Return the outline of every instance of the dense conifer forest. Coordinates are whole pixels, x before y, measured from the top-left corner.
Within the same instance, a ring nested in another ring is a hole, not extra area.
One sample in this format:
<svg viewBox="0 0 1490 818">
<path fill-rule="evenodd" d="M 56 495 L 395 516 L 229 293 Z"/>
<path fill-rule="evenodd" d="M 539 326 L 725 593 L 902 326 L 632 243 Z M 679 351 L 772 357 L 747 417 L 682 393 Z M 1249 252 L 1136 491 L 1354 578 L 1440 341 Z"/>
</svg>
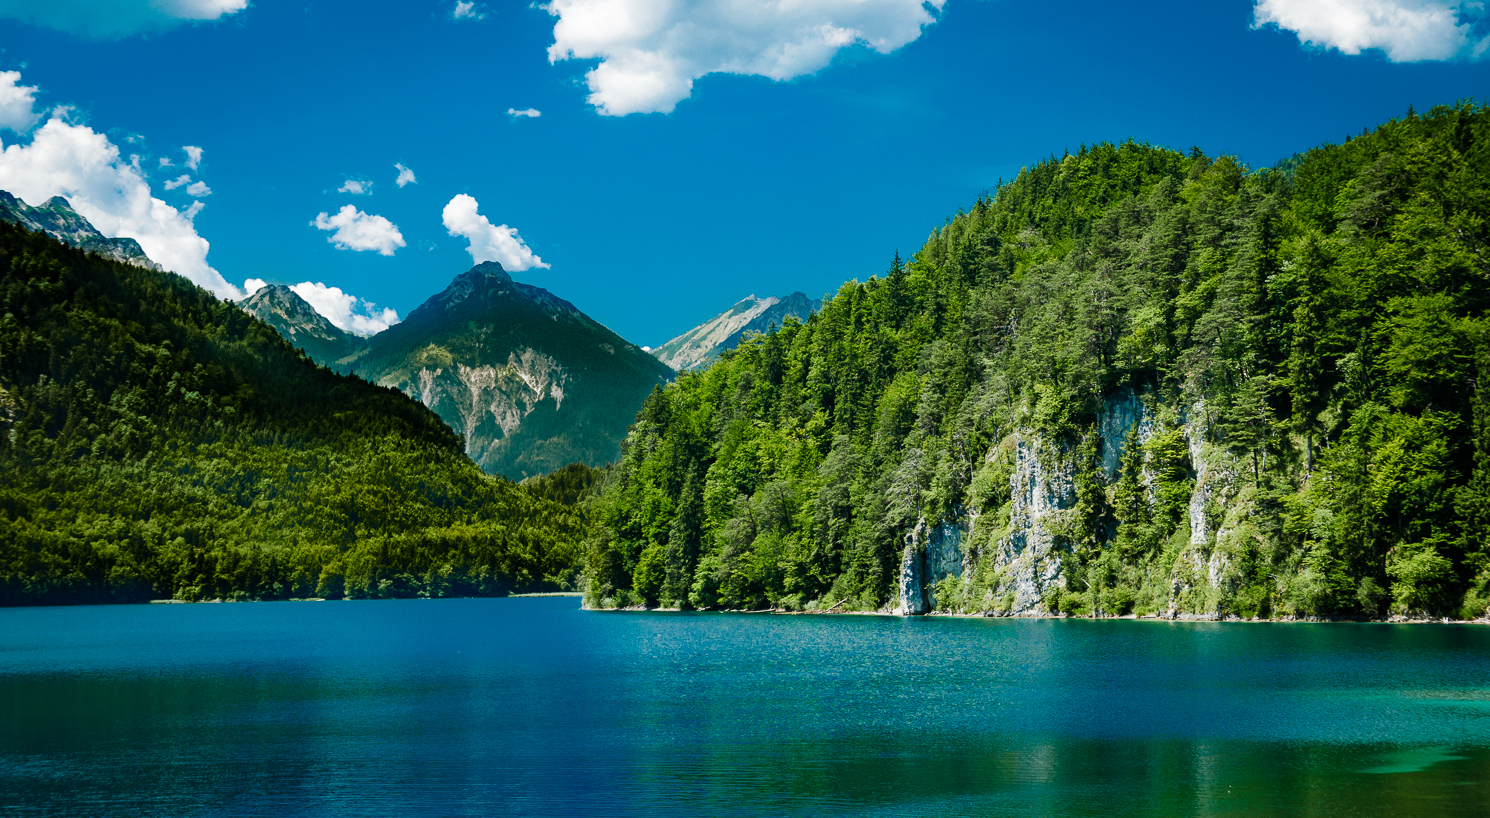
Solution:
<svg viewBox="0 0 1490 818">
<path fill-rule="evenodd" d="M 104 259 L 12 225 L 0 223 L 0 604 L 136 601 L 167 596 L 188 600 L 480 595 L 571 587 L 582 527 L 579 512 L 482 473 L 463 453 L 461 441 L 434 413 L 400 393 L 318 367 L 262 322 L 177 276 Z"/>
<path fill-rule="evenodd" d="M 1239 616 L 1484 615 L 1490 596 L 1490 146 L 1490 108 L 1463 104 L 1404 117 L 1344 142 L 1308 151 L 1273 169 L 1252 170 L 1233 160 L 1130 143 L 1097 145 L 1040 162 L 937 229 L 906 264 L 897 256 L 886 274 L 844 285 L 818 314 L 747 342 L 705 371 L 686 374 L 648 399 L 592 512 L 597 521 L 585 554 L 589 605 L 871 610 L 892 607 L 917 528 L 945 523 L 965 529 L 963 569 L 937 581 L 934 607 L 945 611 L 1008 612 L 1013 599 L 1004 570 L 1016 554 L 1020 479 L 1070 500 L 1042 518 L 1060 568 L 1041 589 L 1040 611 L 1109 615 L 1182 611 Z"/>
</svg>

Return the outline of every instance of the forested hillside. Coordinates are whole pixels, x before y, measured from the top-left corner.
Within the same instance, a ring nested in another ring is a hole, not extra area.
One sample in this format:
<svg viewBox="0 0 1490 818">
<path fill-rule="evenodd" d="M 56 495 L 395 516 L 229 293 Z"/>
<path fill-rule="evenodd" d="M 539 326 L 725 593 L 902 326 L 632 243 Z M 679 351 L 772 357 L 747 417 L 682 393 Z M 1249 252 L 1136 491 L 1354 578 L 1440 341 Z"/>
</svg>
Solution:
<svg viewBox="0 0 1490 818">
<path fill-rule="evenodd" d="M 653 392 L 607 482 L 586 556 L 590 605 L 942 610 L 971 612 L 1287 616 L 1483 615 L 1490 600 L 1490 384 L 1490 108 L 1465 104 L 1396 120 L 1362 136 L 1306 152 L 1279 169 L 1252 171 L 1233 160 L 1132 144 L 1095 146 L 1039 163 L 936 230 L 912 259 L 864 282 L 846 284 L 818 315 L 746 343 L 708 369 Z"/>
<path fill-rule="evenodd" d="M 9 224 L 0 224 L 0 604 L 217 598 L 358 597 L 504 593 L 521 589 L 552 590 L 572 580 L 581 526 L 576 512 L 484 474 L 464 456 L 461 441 L 429 410 L 398 392 L 318 367 L 262 322 L 177 276 L 101 258 Z"/>
</svg>

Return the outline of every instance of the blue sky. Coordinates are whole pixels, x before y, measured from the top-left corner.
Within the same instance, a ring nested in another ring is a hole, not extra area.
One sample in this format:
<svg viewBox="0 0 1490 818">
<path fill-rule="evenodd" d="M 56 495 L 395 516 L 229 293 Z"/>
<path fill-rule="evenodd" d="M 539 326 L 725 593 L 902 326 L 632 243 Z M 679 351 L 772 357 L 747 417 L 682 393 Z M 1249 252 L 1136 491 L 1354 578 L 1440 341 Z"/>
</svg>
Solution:
<svg viewBox="0 0 1490 818">
<path fill-rule="evenodd" d="M 213 270 L 234 289 L 251 280 L 336 287 L 343 297 L 310 286 L 320 310 L 365 332 L 411 310 L 482 256 L 515 262 L 515 278 L 550 289 L 637 344 L 658 345 L 748 294 L 821 293 L 887 269 L 892 253 L 912 254 L 933 227 L 1024 166 L 1085 143 L 1127 139 L 1233 155 L 1255 168 L 1420 108 L 1490 96 L 1484 10 L 1443 0 L 1237 0 L 1043 4 L 987 0 L 801 0 L 792 15 L 723 0 L 559 0 L 547 6 L 492 1 L 468 6 L 449 0 L 277 2 L 273 0 L 0 0 L 0 105 L 0 183 L 32 202 L 48 189 L 80 198 L 106 234 L 148 233 L 159 260 L 205 284 Z M 195 168 L 183 145 L 202 149 Z"/>
</svg>

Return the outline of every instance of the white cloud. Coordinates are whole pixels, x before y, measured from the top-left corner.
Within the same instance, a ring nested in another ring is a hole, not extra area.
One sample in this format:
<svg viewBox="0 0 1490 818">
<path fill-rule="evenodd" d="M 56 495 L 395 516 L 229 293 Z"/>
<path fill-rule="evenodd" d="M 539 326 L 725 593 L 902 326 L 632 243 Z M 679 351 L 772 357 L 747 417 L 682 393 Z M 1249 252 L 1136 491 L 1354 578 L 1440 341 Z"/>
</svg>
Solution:
<svg viewBox="0 0 1490 818">
<path fill-rule="evenodd" d="M 267 282 L 262 279 L 254 278 L 250 278 L 245 281 L 244 285 L 245 297 L 250 296 L 267 286 Z"/>
<path fill-rule="evenodd" d="M 205 182 L 198 181 L 191 184 L 186 188 L 186 192 L 191 196 L 200 198 L 211 194 L 211 191 Z"/>
<path fill-rule="evenodd" d="M 358 298 L 335 287 L 329 287 L 322 283 L 302 282 L 289 288 L 306 301 L 320 314 L 340 329 L 365 336 L 375 334 L 400 321 L 396 311 L 390 308 L 377 309 L 375 304 Z"/>
<path fill-rule="evenodd" d="M 545 263 L 526 246 L 516 230 L 505 225 L 494 225 L 484 216 L 478 215 L 478 200 L 466 194 L 457 194 L 443 209 L 443 223 L 450 235 L 465 237 L 469 242 L 468 250 L 474 262 L 497 261 L 510 273 L 535 268 L 549 268 L 550 264 Z"/>
<path fill-rule="evenodd" d="M 188 184 L 192 181 L 190 175 L 184 174 L 167 181 L 163 185 L 166 190 L 173 190 Z"/>
<path fill-rule="evenodd" d="M 337 192 L 359 195 L 370 194 L 371 183 L 366 181 L 347 179 L 341 187 L 337 189 Z"/>
<path fill-rule="evenodd" d="M 322 231 L 335 231 L 328 241 L 339 248 L 357 251 L 375 251 L 382 255 L 392 256 L 397 248 L 405 246 L 405 242 L 398 228 L 386 218 L 362 212 L 352 205 L 345 205 L 335 216 L 329 216 L 324 211 L 310 224 Z"/>
<path fill-rule="evenodd" d="M 396 185 L 401 188 L 411 183 L 417 183 L 414 172 L 400 163 L 394 163 L 399 172 L 395 181 Z"/>
<path fill-rule="evenodd" d="M 19 134 L 27 133 L 40 120 L 40 114 L 34 110 L 35 98 L 38 87 L 20 85 L 21 74 L 17 71 L 2 71 L 0 75 L 0 128 L 9 129 Z"/>
<path fill-rule="evenodd" d="M 162 156 L 159 160 L 159 167 L 162 168 L 172 167 L 173 163 L 171 159 Z"/>
<path fill-rule="evenodd" d="M 195 146 L 183 146 L 183 150 L 187 156 L 186 168 L 193 170 L 198 169 L 204 152 L 202 147 Z"/>
<path fill-rule="evenodd" d="M 541 112 L 535 108 L 531 108 L 520 110 L 513 108 L 508 108 L 507 114 L 515 118 L 527 117 L 528 118 L 536 118 L 541 116 Z"/>
<path fill-rule="evenodd" d="M 552 0 L 544 8 L 558 18 L 554 28 L 555 41 L 548 51 L 550 62 L 568 59 L 601 59 L 599 65 L 587 73 L 589 100 L 604 115 L 622 116 L 633 113 L 671 112 L 677 102 L 690 96 L 694 80 L 710 73 L 757 75 L 780 81 L 813 73 L 827 66 L 840 49 L 859 43 L 884 55 L 917 39 L 947 0 L 793 0 L 789 2 L 752 3 L 735 0 L 699 0 L 673 3 L 654 0 Z"/>
<path fill-rule="evenodd" d="M 1490 45 L 1490 38 L 1474 38 L 1474 22 L 1485 17 L 1484 4 L 1477 2 L 1456 2 L 1452 0 L 1256 0 L 1254 27 L 1273 25 L 1296 33 L 1301 42 L 1323 48 L 1334 48 L 1346 54 L 1357 54 L 1366 49 L 1381 49 L 1392 62 L 1446 60 L 1459 56 L 1480 57 Z"/>
<path fill-rule="evenodd" d="M 149 183 L 137 167 L 121 159 L 120 151 L 106 136 L 81 125 L 69 124 L 57 111 L 32 137 L 30 143 L 5 146 L 0 151 L 0 187 L 35 206 L 54 196 L 66 196 L 73 208 L 106 236 L 135 238 L 150 259 L 225 298 L 240 299 L 244 294 L 207 263 L 209 243 L 197 234 L 191 220 L 201 208 L 195 207 L 184 213 L 152 196 Z"/>
<path fill-rule="evenodd" d="M 191 21 L 209 21 L 240 12 L 248 6 L 248 0 L 110 0 L 103 2 L 91 0 L 0 0 L 0 16 L 88 37 L 107 39 L 166 29 Z"/>
<path fill-rule="evenodd" d="M 483 20 L 487 15 L 484 7 L 480 7 L 474 2 L 467 2 L 464 0 L 457 0 L 452 15 L 453 19 L 459 20 L 462 19 Z"/>
</svg>

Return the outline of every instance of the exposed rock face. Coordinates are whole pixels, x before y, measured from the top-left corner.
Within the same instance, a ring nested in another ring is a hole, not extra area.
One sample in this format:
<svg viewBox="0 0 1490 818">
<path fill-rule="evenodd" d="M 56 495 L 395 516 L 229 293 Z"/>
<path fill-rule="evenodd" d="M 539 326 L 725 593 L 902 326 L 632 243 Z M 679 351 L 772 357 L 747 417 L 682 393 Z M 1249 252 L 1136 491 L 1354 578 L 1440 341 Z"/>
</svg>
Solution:
<svg viewBox="0 0 1490 818">
<path fill-rule="evenodd" d="M 672 370 L 548 291 L 513 281 L 498 263 L 486 262 L 457 277 L 446 289 L 410 313 L 404 321 L 371 338 L 364 348 L 342 362 L 365 379 L 396 388 L 425 403 L 465 439 L 468 454 L 487 471 L 517 480 L 549 472 L 576 461 L 598 466 L 618 458 L 620 441 L 650 391 L 672 379 Z"/>
<path fill-rule="evenodd" d="M 761 298 L 751 295 L 737 303 L 723 313 L 652 350 L 652 355 L 679 372 L 700 369 L 710 364 L 724 352 L 737 346 L 748 332 L 767 332 L 772 326 L 780 327 L 788 315 L 804 321 L 817 309 L 818 304 L 799 291 L 787 296 Z"/>
<path fill-rule="evenodd" d="M 366 346 L 366 339 L 340 329 L 318 313 L 312 306 L 286 285 L 270 285 L 262 288 L 239 303 L 240 307 L 274 327 L 291 344 L 303 350 L 315 361 L 332 368 L 346 371 L 343 362 Z"/>
<path fill-rule="evenodd" d="M 1007 519 L 998 530 L 980 531 L 979 525 L 1000 525 L 989 513 L 980 518 L 960 514 L 933 527 L 922 519 L 906 536 L 894 612 L 911 615 L 947 607 L 935 594 L 934 585 L 948 578 L 986 577 L 975 593 L 965 586 L 957 605 L 961 610 L 995 612 L 1002 615 L 1041 615 L 1049 612 L 1051 592 L 1067 587 L 1062 565 L 1070 544 L 1064 534 L 1075 525 L 1077 461 L 1069 446 L 1043 438 L 1031 429 L 1020 429 L 991 448 L 986 459 L 990 464 L 1000 452 L 1012 458 Z M 1177 414 L 1195 469 L 1195 486 L 1188 505 L 1189 543 L 1175 559 L 1167 579 L 1156 576 L 1168 589 L 1167 616 L 1215 617 L 1222 592 L 1231 590 L 1236 580 L 1231 552 L 1238 547 L 1244 522 L 1227 518 L 1219 527 L 1215 516 L 1237 494 L 1240 472 L 1232 454 L 1208 441 L 1205 407 L 1199 404 L 1183 407 Z M 1129 431 L 1137 427 L 1136 444 L 1146 446 L 1156 433 L 1159 420 L 1154 398 L 1124 388 L 1106 399 L 1096 428 L 1100 437 L 1100 476 L 1109 487 L 1118 480 Z M 1152 473 L 1145 465 L 1142 477 L 1154 502 Z"/>
<path fill-rule="evenodd" d="M 923 517 L 906 537 L 900 574 L 898 601 L 895 613 L 900 615 L 929 613 L 934 607 L 933 589 L 936 583 L 948 577 L 961 576 L 964 565 L 962 542 L 967 529 L 962 522 L 944 522 L 930 527 Z"/>
<path fill-rule="evenodd" d="M 35 209 L 8 192 L 0 191 L 0 220 L 12 222 L 34 232 L 44 232 L 72 246 L 110 258 L 150 269 L 161 270 L 160 266 L 149 258 L 135 239 L 126 237 L 110 238 L 104 236 L 86 219 L 74 211 L 67 199 L 58 195 Z"/>
</svg>

